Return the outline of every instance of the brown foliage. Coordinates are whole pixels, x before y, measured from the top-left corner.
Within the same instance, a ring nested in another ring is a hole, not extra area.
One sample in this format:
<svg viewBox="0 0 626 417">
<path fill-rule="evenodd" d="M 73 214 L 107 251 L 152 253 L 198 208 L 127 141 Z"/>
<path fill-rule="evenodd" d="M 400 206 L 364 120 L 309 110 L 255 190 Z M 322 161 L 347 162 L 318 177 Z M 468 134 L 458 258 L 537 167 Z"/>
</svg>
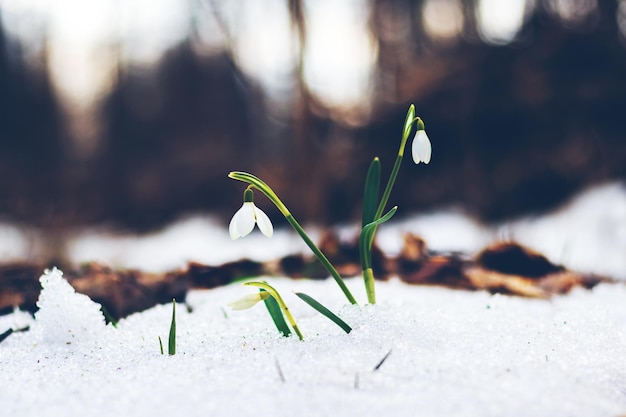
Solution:
<svg viewBox="0 0 626 417">
<path fill-rule="evenodd" d="M 407 233 L 402 251 L 397 257 L 388 257 L 376 246 L 373 257 L 377 279 L 385 280 L 395 276 L 407 283 L 415 285 L 433 285 L 462 290 L 479 290 L 533 298 L 548 298 L 555 294 L 565 294 L 575 287 L 591 288 L 602 282 L 612 282 L 609 278 L 573 272 L 552 263 L 541 254 L 513 242 L 498 243 L 488 247 L 472 258 L 459 254 L 431 254 L 422 238 Z M 187 292 L 192 289 L 206 289 L 228 284 L 240 279 L 262 275 L 273 275 L 303 278 L 323 279 L 328 276 L 316 259 L 310 256 L 292 255 L 277 260 L 263 263 L 245 259 L 214 266 L 191 262 L 185 269 L 159 274 L 148 273 L 136 270 L 115 270 L 97 263 L 90 263 L 66 271 L 65 276 L 78 292 L 84 293 L 103 305 L 110 318 L 117 319 L 160 303 L 166 303 L 175 298 L 180 302 L 184 301 Z M 26 264 L 11 264 L 0 267 L 0 311 L 9 312 L 14 305 L 34 312 L 40 288 L 37 280 L 42 270 L 42 265 Z M 336 234 L 327 231 L 321 240 L 320 247 L 343 276 L 354 276 L 360 274 L 360 268 L 357 241 L 340 241 Z"/>
</svg>

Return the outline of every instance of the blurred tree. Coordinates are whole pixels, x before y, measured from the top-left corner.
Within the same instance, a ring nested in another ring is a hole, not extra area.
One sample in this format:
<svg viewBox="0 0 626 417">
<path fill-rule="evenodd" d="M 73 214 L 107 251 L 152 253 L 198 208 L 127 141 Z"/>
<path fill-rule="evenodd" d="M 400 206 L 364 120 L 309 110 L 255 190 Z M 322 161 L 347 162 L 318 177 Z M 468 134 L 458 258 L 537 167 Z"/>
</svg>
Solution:
<svg viewBox="0 0 626 417">
<path fill-rule="evenodd" d="M 72 160 L 64 150 L 65 127 L 51 92 L 46 67 L 31 69 L 19 52 L 19 43 L 0 33 L 0 212 L 12 218 L 46 226 L 110 222 L 136 229 L 153 228 L 189 211 L 210 211 L 227 216 L 238 207 L 242 189 L 225 177 L 229 170 L 249 170 L 270 183 L 302 221 L 349 221 L 357 218 L 364 174 L 373 155 L 381 156 L 384 170 L 391 169 L 406 108 L 413 102 L 425 122 L 434 147 L 432 164 L 426 168 L 406 163 L 391 201 L 401 205 L 403 213 L 444 204 L 460 204 L 483 219 L 494 220 L 554 207 L 582 187 L 602 180 L 626 178 L 626 130 L 621 115 L 626 105 L 626 51 L 617 21 L 618 2 L 571 2 L 586 9 L 564 9 L 552 0 L 538 1 L 514 40 L 496 44 L 481 37 L 476 1 L 439 0 L 457 21 L 445 35 L 434 33 L 424 18 L 424 9 L 435 0 L 375 0 L 370 3 L 370 28 L 377 42 L 377 57 L 370 114 L 355 116 L 351 109 L 330 108 L 311 94 L 304 75 L 308 30 L 306 4 L 300 0 L 286 0 L 299 61 L 282 95 L 269 97 L 255 80 L 245 74 L 234 53 L 233 30 L 224 18 L 220 23 L 224 38 L 221 54 L 199 54 L 193 32 L 152 67 L 142 69 L 121 63 L 111 92 L 102 105 L 104 132 L 99 153 L 87 160 Z M 259 198 L 262 208 L 274 210 Z"/>
<path fill-rule="evenodd" d="M 62 155 L 61 138 L 63 130 L 59 119 L 57 107 L 47 75 L 41 68 L 27 64 L 20 44 L 6 36 L 0 15 L 0 213 L 24 221 L 38 221 L 51 224 L 54 211 L 62 210 L 62 186 L 58 172 L 62 164 Z"/>
</svg>

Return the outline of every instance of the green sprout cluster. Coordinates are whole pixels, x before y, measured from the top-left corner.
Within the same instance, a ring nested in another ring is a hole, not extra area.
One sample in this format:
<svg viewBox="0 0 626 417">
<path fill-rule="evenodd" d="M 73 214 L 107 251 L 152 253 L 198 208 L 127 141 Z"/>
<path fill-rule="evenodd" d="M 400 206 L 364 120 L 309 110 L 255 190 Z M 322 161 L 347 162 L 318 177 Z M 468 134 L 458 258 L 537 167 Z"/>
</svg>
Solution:
<svg viewBox="0 0 626 417">
<path fill-rule="evenodd" d="M 407 141 L 415 125 L 416 131 L 412 146 L 412 156 L 416 164 L 420 162 L 429 163 L 431 155 L 430 142 L 424 129 L 424 124 L 420 118 L 415 116 L 415 107 L 411 104 L 405 118 L 399 150 L 389 178 L 381 196 L 380 192 L 381 176 L 381 164 L 379 158 L 375 157 L 369 167 L 365 181 L 359 249 L 362 274 L 368 303 L 376 304 L 375 280 L 372 264 L 372 247 L 378 227 L 392 218 L 397 211 L 397 205 L 385 211 L 403 159 Z M 264 194 L 278 209 L 311 250 L 315 256 L 333 278 L 347 299 L 352 304 L 357 304 L 356 300 L 335 267 L 315 244 L 278 196 L 264 181 L 247 172 L 235 171 L 229 173 L 228 177 L 249 184 L 244 192 L 244 205 L 233 217 L 229 229 L 232 239 L 250 234 L 256 222 L 264 235 L 271 237 L 273 230 L 271 223 L 266 214 L 253 204 L 253 191 L 257 190 Z M 230 304 L 233 309 L 243 309 L 251 307 L 259 301 L 263 300 L 277 328 L 282 335 L 288 336 L 292 333 L 285 321 L 285 317 L 301 341 L 303 336 L 283 299 L 274 288 L 264 282 L 248 282 L 243 285 L 259 287 L 261 292 L 256 295 L 250 295 Z M 348 334 L 351 330 L 350 326 L 316 300 L 306 294 L 296 293 L 299 298 L 343 329 Z"/>
</svg>

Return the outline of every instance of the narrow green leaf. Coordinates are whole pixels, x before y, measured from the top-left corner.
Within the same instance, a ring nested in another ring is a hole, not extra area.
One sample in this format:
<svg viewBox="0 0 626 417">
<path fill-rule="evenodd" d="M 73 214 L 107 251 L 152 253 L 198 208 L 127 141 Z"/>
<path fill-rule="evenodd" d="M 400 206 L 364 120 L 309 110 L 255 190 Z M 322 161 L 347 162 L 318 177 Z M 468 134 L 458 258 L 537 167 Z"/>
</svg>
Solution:
<svg viewBox="0 0 626 417">
<path fill-rule="evenodd" d="M 1 334 L 0 335 L 0 342 L 1 342 L 11 335 L 14 331 L 11 327 Z"/>
<path fill-rule="evenodd" d="M 162 340 L 160 336 L 158 336 L 158 339 L 160 348 L 160 352 L 163 356 L 164 353 L 164 350 Z"/>
<path fill-rule="evenodd" d="M 361 252 L 362 266 L 364 270 L 368 267 L 371 267 L 371 244 L 373 239 L 373 235 L 379 225 L 391 219 L 396 212 L 399 207 L 395 206 L 388 211 L 385 215 L 380 218 L 376 220 L 371 222 L 362 228 L 360 235 L 359 242 L 359 247 Z"/>
<path fill-rule="evenodd" d="M 317 311 L 328 318 L 340 327 L 347 333 L 351 332 L 352 328 L 340 318 L 327 308 L 313 298 L 306 294 L 302 293 L 295 293 L 298 297 L 304 301 Z"/>
<path fill-rule="evenodd" d="M 375 220 L 374 219 L 378 205 L 378 199 L 380 191 L 380 179 L 381 167 L 379 158 L 377 157 L 373 159 L 368 170 L 365 183 L 363 203 L 362 226 L 364 226 Z"/>
<path fill-rule="evenodd" d="M 264 300 L 264 303 L 276 327 L 281 334 L 286 337 L 290 335 L 291 331 L 289 327 L 286 322 L 281 309 L 277 301 L 273 297 L 269 297 Z M 260 289 L 260 292 L 264 292 L 264 289 Z"/>
<path fill-rule="evenodd" d="M 104 305 L 101 305 L 100 310 L 103 314 L 105 318 L 105 321 L 111 323 L 114 328 L 117 328 L 117 322 Z"/>
<path fill-rule="evenodd" d="M 173 299 L 172 308 L 172 317 L 169 334 L 168 345 L 168 355 L 175 355 L 176 353 L 176 301 L 177 300 Z"/>
</svg>

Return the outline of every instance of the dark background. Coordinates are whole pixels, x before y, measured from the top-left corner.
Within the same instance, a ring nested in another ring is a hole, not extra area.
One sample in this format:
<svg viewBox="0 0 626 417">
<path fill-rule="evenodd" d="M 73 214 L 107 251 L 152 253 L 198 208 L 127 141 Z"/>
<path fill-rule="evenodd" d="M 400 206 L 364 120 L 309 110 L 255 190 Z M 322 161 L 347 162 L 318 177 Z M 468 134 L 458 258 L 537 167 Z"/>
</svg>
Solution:
<svg viewBox="0 0 626 417">
<path fill-rule="evenodd" d="M 34 65 L 27 59 L 24 46 L 3 29 L 7 17 L 0 8 L 0 214 L 4 219 L 52 230 L 104 223 L 136 231 L 151 230 L 188 213 L 209 212 L 228 218 L 241 204 L 242 185 L 226 178 L 229 170 L 251 171 L 271 185 L 299 220 L 321 222 L 357 221 L 365 172 L 373 156 L 381 156 L 384 174 L 391 170 L 407 108 L 412 102 L 424 121 L 433 146 L 433 159 L 428 167 L 405 159 L 390 203 L 400 205 L 400 216 L 456 203 L 483 221 L 496 221 L 556 207 L 582 188 L 601 182 L 626 179 L 626 3 L 622 1 L 571 1 L 575 12 L 568 17 L 558 13 L 556 1 L 538 0 L 514 40 L 503 42 L 486 39 L 477 28 L 475 2 L 460 2 L 465 19 L 461 32 L 451 41 L 431 37 L 417 18 L 425 1 L 377 0 L 370 3 L 370 29 L 379 47 L 366 117 L 351 118 L 351 109 L 330 107 L 312 93 L 303 78 L 301 66 L 290 74 L 289 105 L 268 99 L 258 82 L 243 72 L 228 43 L 228 27 L 223 27 L 223 49 L 210 55 L 198 54 L 193 30 L 151 68 L 138 69 L 120 63 L 111 89 L 98 105 L 98 147 L 87 155 L 76 150 L 67 110 L 62 106 L 46 65 Z M 296 41 L 307 44 L 307 12 L 301 0 L 285 1 Z M 217 2 L 205 2 L 196 11 L 220 17 Z M 257 204 L 275 214 L 268 202 L 258 195 Z M 388 36 L 401 29 L 405 36 Z"/>
</svg>

